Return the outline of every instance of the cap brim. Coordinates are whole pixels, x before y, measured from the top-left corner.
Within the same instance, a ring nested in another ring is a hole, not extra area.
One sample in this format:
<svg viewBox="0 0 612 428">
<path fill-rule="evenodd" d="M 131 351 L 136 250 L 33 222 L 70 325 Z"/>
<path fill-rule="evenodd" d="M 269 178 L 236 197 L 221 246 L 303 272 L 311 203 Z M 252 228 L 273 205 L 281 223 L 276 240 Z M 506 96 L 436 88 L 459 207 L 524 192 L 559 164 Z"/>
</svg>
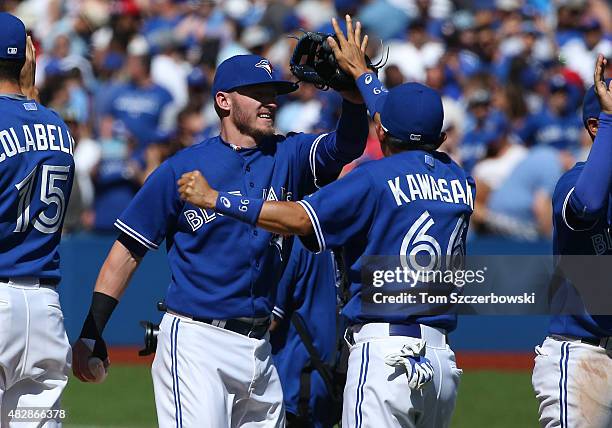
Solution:
<svg viewBox="0 0 612 428">
<path fill-rule="evenodd" d="M 299 89 L 299 85 L 297 83 L 288 81 L 280 81 L 273 83 L 276 88 L 277 88 L 277 92 L 280 96 L 281 95 L 287 94 L 295 91 Z"/>
<path fill-rule="evenodd" d="M 269 85 L 275 87 L 277 91 L 277 95 L 282 95 L 290 93 L 296 91 L 299 87 L 298 83 L 288 81 L 280 80 L 276 80 L 274 81 L 270 81 L 258 83 L 253 83 L 242 85 L 237 86 L 223 92 L 230 92 L 242 88 L 252 86 Z"/>
</svg>

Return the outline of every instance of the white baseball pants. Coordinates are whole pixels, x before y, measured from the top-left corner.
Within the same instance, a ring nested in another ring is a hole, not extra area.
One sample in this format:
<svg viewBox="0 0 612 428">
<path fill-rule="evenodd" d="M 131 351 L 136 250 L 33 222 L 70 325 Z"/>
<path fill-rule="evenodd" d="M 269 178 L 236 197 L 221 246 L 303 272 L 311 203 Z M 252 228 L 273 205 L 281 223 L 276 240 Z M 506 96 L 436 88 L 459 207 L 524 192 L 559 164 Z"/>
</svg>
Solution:
<svg viewBox="0 0 612 428">
<path fill-rule="evenodd" d="M 426 356 L 435 368 L 433 381 L 420 390 L 413 390 L 409 388 L 405 369 L 388 366 L 384 360 L 386 355 L 397 352 L 405 345 L 418 339 L 400 336 L 388 336 L 388 324 L 378 323 L 370 323 L 362 326 L 358 333 L 354 333 L 355 344 L 350 349 L 347 383 L 344 392 L 342 426 L 348 428 L 381 428 L 402 427 L 407 428 L 420 427 L 443 428 L 449 426 L 454 407 L 461 370 L 457 368 L 454 353 L 446 343 L 443 334 L 436 330 L 425 326 L 421 327 L 423 338 L 427 341 Z"/>
<path fill-rule="evenodd" d="M 267 335 L 262 339 L 251 338 L 187 318 L 166 313 L 161 321 L 156 354 L 152 369 L 155 398 L 159 426 L 163 428 L 174 427 L 222 428 L 227 427 L 271 428 L 284 427 L 285 417 L 281 384 L 270 354 L 271 349 Z"/>
<path fill-rule="evenodd" d="M 539 404 L 539 418 L 541 426 L 547 428 L 557 427 L 564 428 L 595 428 L 612 427 L 612 352 L 600 347 L 587 344 L 574 340 L 559 340 L 547 337 L 541 346 L 535 348 L 536 354 L 532 382 Z"/>
<path fill-rule="evenodd" d="M 31 420 L 27 422 L 23 418 L 27 409 L 33 409 L 40 412 L 45 409 L 60 410 L 60 396 L 68 380 L 71 358 L 71 348 L 65 331 L 59 297 L 55 289 L 39 285 L 38 280 L 21 279 L 0 284 L 0 426 L 25 428 L 36 427 L 44 427 L 48 428 L 61 426 L 61 420 Z"/>
</svg>

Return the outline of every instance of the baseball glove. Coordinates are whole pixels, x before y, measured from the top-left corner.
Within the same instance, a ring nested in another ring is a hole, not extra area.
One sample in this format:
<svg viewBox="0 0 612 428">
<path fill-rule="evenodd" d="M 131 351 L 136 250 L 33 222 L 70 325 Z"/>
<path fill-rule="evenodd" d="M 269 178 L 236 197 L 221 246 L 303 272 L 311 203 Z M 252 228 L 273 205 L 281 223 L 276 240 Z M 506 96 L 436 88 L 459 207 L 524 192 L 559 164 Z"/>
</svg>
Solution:
<svg viewBox="0 0 612 428">
<path fill-rule="evenodd" d="M 342 91 L 351 90 L 356 88 L 353 78 L 340 69 L 327 38 L 331 36 L 338 40 L 334 34 L 329 34 L 318 32 L 304 32 L 303 36 L 299 38 L 297 44 L 294 49 L 290 62 L 290 69 L 293 75 L 297 77 L 299 82 L 306 82 L 314 84 L 318 88 L 324 90 L 331 88 L 338 91 Z M 372 71 L 377 72 L 381 66 L 380 62 L 374 65 L 366 54 L 366 64 Z"/>
</svg>

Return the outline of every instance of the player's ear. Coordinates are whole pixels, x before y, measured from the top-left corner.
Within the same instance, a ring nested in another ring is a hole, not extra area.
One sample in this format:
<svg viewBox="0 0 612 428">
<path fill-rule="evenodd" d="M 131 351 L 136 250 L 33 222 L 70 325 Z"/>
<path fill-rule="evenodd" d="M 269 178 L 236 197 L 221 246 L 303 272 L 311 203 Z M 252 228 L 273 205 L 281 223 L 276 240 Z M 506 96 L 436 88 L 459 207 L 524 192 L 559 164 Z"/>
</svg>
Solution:
<svg viewBox="0 0 612 428">
<path fill-rule="evenodd" d="M 380 120 L 374 120 L 376 135 L 380 142 L 383 142 L 386 133 L 381 124 Z M 378 115 L 376 115 L 375 118 L 378 118 Z"/>
<path fill-rule="evenodd" d="M 594 139 L 597 133 L 598 129 L 599 120 L 595 118 L 591 118 L 587 119 L 587 131 L 590 135 L 592 139 Z"/>
<path fill-rule="evenodd" d="M 448 136 L 446 132 L 441 132 L 440 137 L 440 145 L 444 143 L 447 139 Z"/>
<path fill-rule="evenodd" d="M 222 111 L 223 112 L 227 112 L 228 114 L 231 107 L 232 102 L 228 92 L 218 92 L 215 96 L 215 103 L 218 109 Z"/>
</svg>

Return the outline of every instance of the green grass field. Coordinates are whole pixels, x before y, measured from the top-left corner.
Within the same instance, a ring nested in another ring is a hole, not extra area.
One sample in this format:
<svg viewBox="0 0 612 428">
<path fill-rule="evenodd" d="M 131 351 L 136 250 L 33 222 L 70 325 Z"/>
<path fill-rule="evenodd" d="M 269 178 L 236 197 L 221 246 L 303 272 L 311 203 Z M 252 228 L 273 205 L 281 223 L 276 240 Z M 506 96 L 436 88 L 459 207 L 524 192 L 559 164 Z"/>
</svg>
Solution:
<svg viewBox="0 0 612 428">
<path fill-rule="evenodd" d="M 156 423 L 152 384 L 148 366 L 113 366 L 110 376 L 105 383 L 98 385 L 84 384 L 73 378 L 70 382 L 64 395 L 63 406 L 68 415 L 64 425 L 69 428 L 116 427 L 155 427 Z M 537 427 L 537 407 L 530 382 L 530 372 L 507 372 L 473 371 L 464 373 L 452 426 L 462 428 L 494 428 Z"/>
</svg>

